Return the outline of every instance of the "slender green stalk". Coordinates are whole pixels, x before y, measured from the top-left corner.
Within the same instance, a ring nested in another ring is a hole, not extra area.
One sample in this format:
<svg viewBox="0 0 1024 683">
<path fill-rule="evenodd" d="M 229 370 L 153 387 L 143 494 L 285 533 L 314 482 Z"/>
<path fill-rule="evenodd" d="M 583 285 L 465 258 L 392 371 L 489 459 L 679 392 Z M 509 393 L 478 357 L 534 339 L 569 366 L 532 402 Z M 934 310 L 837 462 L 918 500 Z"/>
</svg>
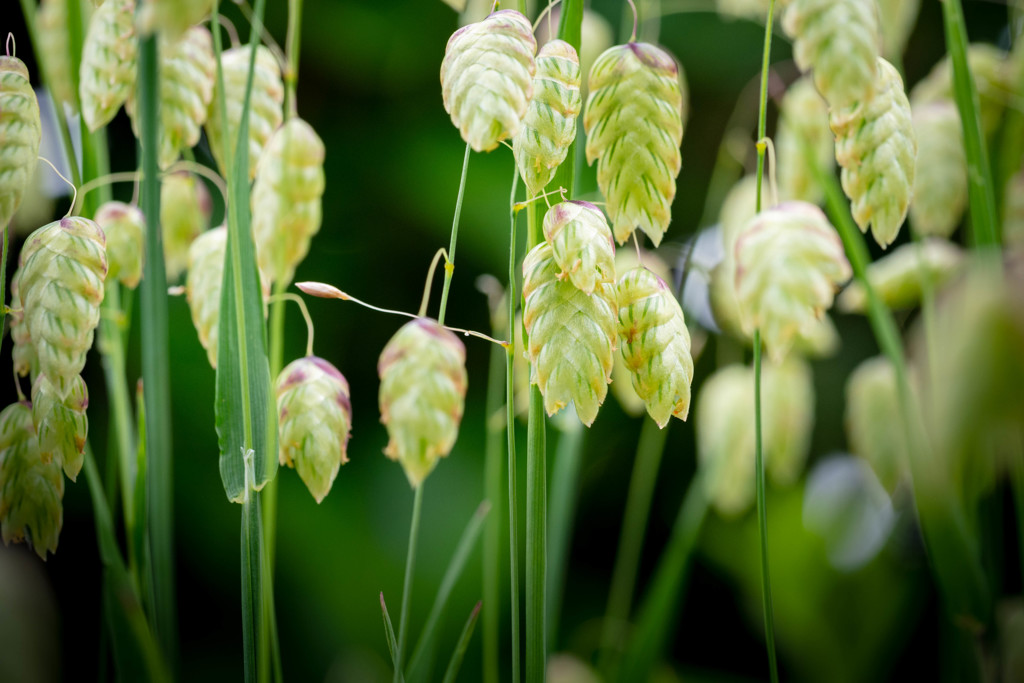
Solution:
<svg viewBox="0 0 1024 683">
<path fill-rule="evenodd" d="M 458 231 L 463 201 L 471 149 L 470 145 L 467 143 L 465 151 L 457 200 L 450 239 L 450 243 L 444 268 L 445 274 L 438 322 L 442 325 L 444 324 L 448 295 L 455 264 L 455 254 Z"/>
<path fill-rule="evenodd" d="M 462 631 L 456 647 L 449 662 L 445 675 L 443 679 L 443 683 L 455 683 L 461 665 L 481 609 L 482 603 L 478 602 L 472 611 Z"/>
<path fill-rule="evenodd" d="M 613 671 L 621 647 L 615 645 L 623 642 L 623 627 L 629 616 L 635 585 L 636 575 L 658 472 L 667 437 L 668 429 L 660 429 L 652 419 L 645 417 L 639 441 L 631 479 L 605 616 L 600 671 Z"/>
<path fill-rule="evenodd" d="M 558 626 L 564 592 L 578 490 L 578 482 L 583 450 L 584 430 L 581 424 L 577 421 L 561 427 L 553 468 L 549 499 L 550 500 L 548 558 L 549 589 L 547 593 L 548 651 L 554 650 L 557 645 Z"/>
<path fill-rule="evenodd" d="M 242 507 L 241 524 L 241 575 L 244 666 L 244 680 L 248 683 L 253 683 L 258 680 L 258 645 L 257 638 L 261 631 L 264 614 L 262 608 L 263 584 L 263 557 L 261 545 L 261 532 L 260 495 L 255 488 L 254 453 L 250 450 L 245 457 L 245 463 L 248 486 Z"/>
<path fill-rule="evenodd" d="M 386 641 L 392 661 L 392 665 L 397 669 L 397 665 L 395 661 L 396 643 L 394 631 L 384 598 L 383 591 L 379 594 L 383 620 L 384 624 Z"/>
<path fill-rule="evenodd" d="M 416 550 L 422 503 L 422 494 L 424 486 L 422 482 L 415 490 L 408 548 L 399 624 L 399 633 L 397 644 L 393 682 L 398 683 L 402 678 L 402 667 L 404 650 L 408 625 L 408 612 L 411 599 L 412 579 L 414 573 Z"/>
<path fill-rule="evenodd" d="M 507 294 L 508 315 L 507 324 L 509 346 L 506 351 L 506 425 L 507 441 L 509 505 L 510 579 L 511 607 L 512 682 L 516 683 L 520 682 L 520 605 L 518 559 L 519 552 L 515 430 L 514 381 L 515 337 L 515 313 L 518 296 L 516 292 L 516 220 L 515 199 L 518 180 L 518 169 L 514 167 L 510 209 L 509 284 Z"/>
<path fill-rule="evenodd" d="M 526 589 L 526 660 L 525 675 L 527 683 L 545 681 L 546 649 L 546 604 L 547 494 L 546 431 L 543 401 L 538 385 L 532 385 L 530 391 L 527 454 Z"/>
<path fill-rule="evenodd" d="M 491 345 L 485 414 L 486 437 L 484 463 L 484 487 L 486 499 L 495 504 L 495 510 L 486 521 L 483 540 L 482 565 L 483 600 L 489 606 L 483 612 L 483 643 L 482 676 L 484 683 L 500 683 L 499 662 L 500 651 L 499 647 L 500 585 L 501 573 L 500 569 L 501 551 L 500 544 L 502 515 L 498 503 L 501 497 L 502 472 L 501 464 L 505 426 L 497 418 L 502 417 L 504 392 L 504 368 L 507 351 L 497 345 Z M 500 337 L 508 330 L 496 324 L 491 331 L 493 336 Z"/>
<path fill-rule="evenodd" d="M 287 70 L 284 75 L 285 87 L 285 117 L 290 118 L 297 115 L 296 89 L 298 80 L 302 13 L 303 7 L 303 0 L 288 0 L 288 29 L 285 49 L 288 60 Z"/>
</svg>

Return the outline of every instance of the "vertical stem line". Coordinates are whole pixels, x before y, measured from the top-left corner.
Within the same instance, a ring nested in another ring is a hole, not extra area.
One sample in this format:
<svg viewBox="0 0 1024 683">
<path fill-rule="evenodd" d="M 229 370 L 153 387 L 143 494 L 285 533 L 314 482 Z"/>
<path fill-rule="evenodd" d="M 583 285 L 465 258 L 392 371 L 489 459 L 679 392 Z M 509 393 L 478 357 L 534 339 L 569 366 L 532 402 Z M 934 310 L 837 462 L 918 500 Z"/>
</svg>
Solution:
<svg viewBox="0 0 1024 683">
<path fill-rule="evenodd" d="M 502 496 L 501 452 L 503 448 L 504 426 L 496 421 L 504 409 L 504 369 L 507 351 L 498 345 L 491 345 L 485 416 L 486 442 L 485 448 L 484 481 L 485 498 L 495 507 L 485 523 L 482 558 L 483 609 L 482 640 L 483 653 L 482 664 L 482 680 L 486 683 L 500 683 L 499 659 L 501 575 L 501 509 L 498 502 Z M 500 324 L 492 326 L 492 336 L 501 337 L 505 332 Z"/>
<path fill-rule="evenodd" d="M 455 265 L 455 252 L 459 225 L 466 182 L 471 147 L 467 142 L 463 163 L 460 182 L 447 257 L 444 268 L 445 274 L 438 320 L 439 324 L 444 325 L 448 296 L 451 280 Z"/>
<path fill-rule="evenodd" d="M 262 632 L 264 615 L 261 605 L 263 592 L 260 494 L 255 490 L 253 454 L 251 450 L 246 456 L 246 495 L 243 503 L 241 537 L 242 551 L 241 555 L 243 639 L 244 657 L 244 680 L 248 683 L 254 683 L 258 678 L 258 648 L 257 637 Z"/>
<path fill-rule="evenodd" d="M 531 385 L 530 392 L 527 454 L 526 589 L 526 667 L 525 674 L 527 683 L 539 683 L 545 680 L 546 650 L 546 621 L 545 617 L 546 595 L 547 498 L 546 429 L 542 395 L 537 385 Z"/>
<path fill-rule="evenodd" d="M 285 77 L 285 117 L 290 118 L 297 115 L 297 106 L 296 93 L 299 69 L 299 61 L 303 0 L 288 0 L 288 26 L 285 49 L 288 61 Z"/>
<path fill-rule="evenodd" d="M 506 354 L 506 422 L 508 467 L 510 567 L 512 670 L 512 683 L 520 683 L 520 603 L 518 561 L 519 550 L 515 431 L 514 381 L 515 339 L 515 319 L 516 303 L 518 298 L 516 284 L 516 218 L 515 199 L 518 182 L 518 166 L 513 164 L 514 173 L 510 201 L 509 281 L 507 295 L 508 314 L 507 323 L 509 345 Z"/>
<path fill-rule="evenodd" d="M 400 614 L 399 636 L 394 661 L 395 665 L 393 679 L 394 683 L 399 683 L 402 679 L 402 670 L 404 650 L 408 628 L 408 612 L 411 599 L 412 580 L 414 572 L 417 541 L 422 503 L 423 481 L 415 490 L 406 565 Z"/>
</svg>

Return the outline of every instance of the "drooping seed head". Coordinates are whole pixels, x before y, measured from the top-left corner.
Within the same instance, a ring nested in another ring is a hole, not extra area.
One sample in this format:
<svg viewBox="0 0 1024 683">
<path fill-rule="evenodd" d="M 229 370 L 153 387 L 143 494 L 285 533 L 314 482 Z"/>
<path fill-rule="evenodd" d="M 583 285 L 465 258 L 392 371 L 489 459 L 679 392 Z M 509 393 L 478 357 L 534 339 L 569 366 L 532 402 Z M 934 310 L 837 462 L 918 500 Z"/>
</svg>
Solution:
<svg viewBox="0 0 1024 683">
<path fill-rule="evenodd" d="M 519 171 L 531 195 L 540 194 L 552 179 L 559 165 L 564 161 L 576 134 L 576 122 L 582 106 L 580 65 L 576 50 L 563 40 L 554 40 L 545 44 L 536 57 L 536 73 L 533 79 L 533 95 L 519 131 L 513 138 L 513 151 Z"/>
<path fill-rule="evenodd" d="M 622 245 L 638 226 L 658 246 L 671 220 L 671 206 L 676 190 L 675 180 L 681 168 L 680 148 L 686 115 L 686 88 L 682 72 L 673 57 L 659 47 L 645 43 L 631 43 L 610 48 L 597 59 L 589 74 L 589 94 L 584 119 L 587 141 L 586 153 L 589 165 L 598 160 L 598 183 L 606 201 L 616 240 Z"/>
<path fill-rule="evenodd" d="M 381 419 L 389 434 L 389 442 L 384 452 L 387 457 L 400 463 L 412 487 L 417 488 L 436 465 L 439 459 L 448 455 L 456 441 L 463 412 L 468 379 L 465 368 L 465 347 L 455 335 L 432 319 L 418 318 L 402 326 L 385 346 L 377 363 L 380 380 L 379 404 Z"/>
<path fill-rule="evenodd" d="M 77 100 L 72 81 L 71 39 L 68 21 L 67 0 L 41 0 L 35 15 L 37 36 L 42 49 L 37 50 L 39 62 L 51 95 L 59 110 L 65 103 L 73 110 L 77 110 Z"/>
<path fill-rule="evenodd" d="M 590 426 L 606 396 L 614 360 L 617 332 L 617 311 L 615 287 L 612 283 L 598 284 L 591 295 L 586 294 L 571 283 L 559 279 L 559 268 L 554 259 L 551 246 L 544 241 L 532 249 L 525 258 L 523 268 L 524 323 L 527 334 L 527 355 L 531 364 L 531 384 L 537 384 L 544 398 L 545 409 L 550 417 L 572 401 L 582 424 Z"/>
<path fill-rule="evenodd" d="M 516 10 L 501 10 L 491 14 L 483 20 L 460 28 L 449 38 L 440 72 L 444 106 L 464 140 L 477 152 L 492 151 L 501 141 L 514 137 L 519 131 L 533 94 L 533 78 L 536 70 L 535 59 L 537 48 L 530 21 Z"/>
<path fill-rule="evenodd" d="M 623 359 L 632 376 L 632 384 L 638 396 L 644 400 L 649 414 L 662 429 L 666 426 L 672 415 L 685 420 L 689 414 L 693 368 L 690 334 L 686 326 L 682 309 L 666 282 L 646 268 L 638 267 L 623 274 L 618 280 L 617 287 L 619 343 Z"/>
<path fill-rule="evenodd" d="M 993 45 L 984 43 L 976 43 L 968 46 L 967 61 L 979 96 L 980 114 L 983 130 L 990 137 L 998 131 L 1007 100 L 1012 100 L 1013 88 L 1020 82 L 1009 79 L 1013 69 L 1008 69 L 1007 52 Z M 951 62 L 947 56 L 932 69 L 927 76 L 918 82 L 912 90 L 910 99 L 915 107 L 939 101 L 951 101 L 955 100 Z"/>
<path fill-rule="evenodd" d="M 17 210 L 33 176 L 41 139 L 41 123 L 39 106 L 30 82 L 27 68 L 23 62 L 15 57 L 0 56 L 0 228 L 5 227 Z"/>
<path fill-rule="evenodd" d="M 851 452 L 867 460 L 882 484 L 889 492 L 893 491 L 907 469 L 909 452 L 906 439 L 906 431 L 901 421 L 902 411 L 898 391 L 897 377 L 891 362 L 883 355 L 863 361 L 848 378 L 845 393 L 846 399 L 845 422 L 847 438 Z"/>
<path fill-rule="evenodd" d="M 334 366 L 322 358 L 312 356 L 295 360 L 283 369 L 276 382 L 276 389 L 279 423 L 280 463 L 294 468 L 318 504 L 328 494 L 341 465 L 348 463 L 347 446 L 351 430 L 352 412 L 348 382 Z"/>
<path fill-rule="evenodd" d="M 86 412 L 89 403 L 87 387 L 80 375 L 71 382 L 71 390 L 65 398 L 61 398 L 53 385 L 45 375 L 40 374 L 34 380 L 32 386 L 32 415 L 41 456 L 44 462 L 56 461 L 70 480 L 75 481 L 82 467 L 84 450 L 88 433 L 88 423 Z"/>
<path fill-rule="evenodd" d="M 573 200 L 557 204 L 548 210 L 543 221 L 543 230 L 546 240 L 551 246 L 552 257 L 560 269 L 559 278 L 566 279 L 586 294 L 591 294 L 601 284 L 613 283 L 615 279 L 615 249 L 612 234 L 601 210 L 588 202 Z"/>
<path fill-rule="evenodd" d="M 189 261 L 186 282 L 186 294 L 194 324 L 201 344 L 207 353 L 211 366 L 216 368 L 217 364 L 219 315 L 224 263 L 227 239 L 227 226 L 221 226 L 203 233 L 193 241 L 189 249 Z"/>
<path fill-rule="evenodd" d="M 145 252 L 145 217 L 138 207 L 115 201 L 109 201 L 96 210 L 95 220 L 106 236 L 106 248 L 108 267 L 106 280 L 118 279 L 125 286 L 134 289 L 142 277 Z"/>
<path fill-rule="evenodd" d="M 917 234 L 949 238 L 961 222 L 968 200 L 967 160 L 963 142 L 960 116 L 955 105 L 949 101 L 938 101 L 913 108 L 913 124 L 918 143 L 914 182 L 913 201 L 909 208 L 911 229 Z"/>
<path fill-rule="evenodd" d="M 64 490 L 64 481 L 59 461 L 44 462 L 39 450 L 38 441 L 33 425 L 31 409 L 27 403 L 14 403 L 0 412 L 0 534 L 5 544 L 25 542 L 45 561 L 48 552 L 55 554 L 63 519 L 62 497 Z"/>
<path fill-rule="evenodd" d="M 296 268 L 308 252 L 311 238 L 320 230 L 322 213 L 321 200 L 325 185 L 323 166 L 325 153 L 323 142 L 309 124 L 294 116 L 282 125 L 269 140 L 257 167 L 256 178 L 251 196 L 253 232 L 260 269 L 273 281 L 285 286 L 291 282 Z"/>
<path fill-rule="evenodd" d="M 141 0 L 142 4 L 138 14 L 138 27 L 143 34 L 159 31 L 167 40 L 175 40 L 190 28 L 200 23 L 211 11 L 215 0 Z"/>
<path fill-rule="evenodd" d="M 84 44 L 80 67 L 79 90 L 83 117 L 90 130 L 94 131 L 108 123 L 127 100 L 135 85 L 137 48 L 138 44 L 134 28 L 135 0 L 105 0 L 97 9 L 91 18 Z"/>
<path fill-rule="evenodd" d="M 913 193 L 917 144 L 911 118 L 910 106 L 898 71 L 884 59 L 878 59 L 878 78 L 870 98 L 844 108 L 833 108 L 830 115 L 830 125 L 836 137 L 836 160 L 842 168 L 841 179 L 844 191 L 851 201 L 853 215 L 860 229 L 866 232 L 869 225 L 876 242 L 884 248 L 894 241 L 906 216 Z"/>
<path fill-rule="evenodd" d="M 835 164 L 833 135 L 829 127 L 828 108 L 809 78 L 803 77 L 789 87 L 781 103 L 779 123 L 775 143 L 778 162 L 777 170 L 780 200 L 799 200 L 819 204 L 825 195 L 807 160 L 812 157 L 822 173 L 831 174 Z"/>
<path fill-rule="evenodd" d="M 208 226 L 212 208 L 210 197 L 203 182 L 187 172 L 178 172 L 163 177 L 161 183 L 161 195 L 160 216 L 167 282 L 177 282 L 188 266 L 190 245 Z"/>
</svg>

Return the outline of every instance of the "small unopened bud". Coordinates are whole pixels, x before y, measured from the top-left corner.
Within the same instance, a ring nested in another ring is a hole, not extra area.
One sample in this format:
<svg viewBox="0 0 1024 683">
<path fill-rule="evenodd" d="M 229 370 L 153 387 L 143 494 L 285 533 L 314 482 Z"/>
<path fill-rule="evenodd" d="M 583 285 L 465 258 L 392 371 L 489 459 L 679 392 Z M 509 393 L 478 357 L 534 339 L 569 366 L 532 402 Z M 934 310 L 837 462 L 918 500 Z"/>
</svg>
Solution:
<svg viewBox="0 0 1024 683">
<path fill-rule="evenodd" d="M 108 264 L 107 280 L 118 280 L 127 287 L 134 289 L 142 277 L 145 253 L 145 222 L 144 215 L 137 207 L 112 200 L 101 206 L 95 214 L 95 220 L 105 233 Z"/>
</svg>

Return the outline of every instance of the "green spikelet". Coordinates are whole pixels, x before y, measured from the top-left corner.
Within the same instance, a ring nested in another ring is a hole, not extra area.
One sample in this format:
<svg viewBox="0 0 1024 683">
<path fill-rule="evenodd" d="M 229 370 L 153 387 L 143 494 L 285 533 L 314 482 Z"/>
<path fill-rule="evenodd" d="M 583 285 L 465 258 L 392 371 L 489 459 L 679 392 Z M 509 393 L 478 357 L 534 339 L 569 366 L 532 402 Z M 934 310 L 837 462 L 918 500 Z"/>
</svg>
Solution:
<svg viewBox="0 0 1024 683">
<path fill-rule="evenodd" d="M 519 131 L 533 93 L 533 79 L 536 68 L 534 57 L 537 49 L 530 21 L 516 10 L 501 10 L 491 14 L 483 20 L 460 28 L 449 38 L 440 72 L 444 106 L 464 140 L 477 152 L 492 151 L 503 140 L 514 137 Z"/>
<path fill-rule="evenodd" d="M 868 98 L 875 84 L 881 39 L 876 8 L 874 0 L 791 0 L 787 5 L 782 18 L 783 29 L 794 42 L 794 58 L 802 71 L 812 70 L 815 85 L 831 107 L 844 107 Z"/>
<path fill-rule="evenodd" d="M 833 107 L 830 116 L 830 125 L 836 137 L 836 158 L 842 169 L 841 178 L 843 190 L 851 200 L 853 215 L 862 231 L 867 231 L 869 224 L 876 242 L 884 248 L 894 241 L 905 218 L 911 200 L 914 181 L 917 144 L 912 123 L 910 105 L 904 92 L 902 79 L 894 67 L 883 59 L 878 60 L 878 78 L 871 98 L 841 109 Z"/>
<path fill-rule="evenodd" d="M 552 415 L 573 401 L 577 414 L 584 425 L 591 426 L 606 396 L 614 359 L 617 331 L 617 312 L 615 286 L 610 283 L 600 284 L 588 295 L 570 283 L 559 279 L 559 268 L 554 259 L 551 246 L 545 242 L 533 248 L 525 257 L 523 268 L 524 325 L 528 336 L 527 355 L 531 364 L 531 383 L 539 386 L 548 416 Z"/>
<path fill-rule="evenodd" d="M 873 262 L 867 267 L 866 276 L 876 293 L 890 309 L 908 309 L 918 305 L 922 297 L 922 276 L 928 276 L 934 289 L 940 287 L 959 271 L 964 261 L 964 252 L 959 246 L 942 238 L 930 238 L 922 241 L 903 245 L 884 257 Z M 837 308 L 844 312 L 867 313 L 867 297 L 863 286 L 858 281 L 850 283 L 837 299 Z"/>
<path fill-rule="evenodd" d="M 52 384 L 45 375 L 38 375 L 32 383 L 32 412 L 40 453 L 44 462 L 56 461 L 70 480 L 75 481 L 82 467 L 84 450 L 88 433 L 88 422 L 86 414 L 88 403 L 88 391 L 85 383 L 79 375 L 71 382 L 71 389 L 66 398 L 61 398 Z"/>
<path fill-rule="evenodd" d="M 988 136 L 994 135 L 998 131 L 1007 100 L 1012 100 L 1012 85 L 1008 78 L 1009 71 L 1006 52 L 990 44 L 979 43 L 968 45 L 967 61 L 978 91 L 982 126 Z M 911 93 L 911 101 L 915 107 L 938 101 L 954 101 L 954 96 L 951 63 L 948 56 L 935 66 L 927 76 L 916 84 Z"/>
<path fill-rule="evenodd" d="M 145 222 L 143 214 L 137 207 L 116 201 L 109 201 L 96 210 L 95 220 L 106 236 L 106 248 L 108 267 L 106 278 L 108 281 L 116 279 L 127 287 L 134 289 L 141 279 L 144 262 Z"/>
<path fill-rule="evenodd" d="M 656 46 L 644 43 L 632 43 L 613 47 L 603 53 L 594 64 L 589 75 L 589 91 L 584 119 L 587 138 L 586 152 L 589 165 L 598 160 L 598 183 L 606 201 L 616 240 L 622 245 L 637 227 L 644 231 L 657 247 L 671 220 L 671 205 L 676 191 L 675 180 L 681 168 L 680 148 L 686 115 L 686 89 L 681 70 L 672 56 Z"/>
<path fill-rule="evenodd" d="M 206 121 L 208 107 L 213 96 L 216 61 L 213 53 L 211 33 L 204 27 L 191 27 L 177 40 L 169 43 L 161 41 L 161 51 L 159 85 L 160 89 L 160 125 L 158 145 L 158 159 L 161 170 L 178 160 L 182 149 L 192 148 L 199 142 L 202 124 Z M 137 136 L 139 132 L 134 97 L 126 100 L 126 108 L 131 118 Z"/>
<path fill-rule="evenodd" d="M 23 377 L 30 374 L 35 375 L 38 371 L 38 362 L 25 319 L 25 312 L 22 305 L 20 294 L 20 284 L 21 268 L 19 267 L 12 279 L 10 293 L 11 297 L 10 314 L 10 332 L 13 344 L 12 357 L 13 366 L 17 375 Z"/>
<path fill-rule="evenodd" d="M 637 267 L 621 275 L 617 284 L 618 316 L 618 332 L 623 359 L 632 376 L 633 387 L 645 403 L 649 414 L 661 428 L 665 427 L 673 415 L 685 421 L 689 413 L 693 370 L 693 362 L 690 351 L 691 341 L 681 307 L 669 287 L 662 279 L 646 268 Z"/>
<path fill-rule="evenodd" d="M 835 164 L 833 135 L 830 129 L 827 105 L 808 78 L 804 77 L 792 84 L 787 90 L 781 104 L 779 123 L 775 143 L 778 162 L 777 171 L 780 200 L 800 200 L 818 204 L 823 200 L 824 194 L 806 160 L 808 154 L 812 155 L 822 172 L 831 175 Z"/>
<path fill-rule="evenodd" d="M 48 552 L 55 554 L 63 519 L 62 497 L 65 489 L 60 465 L 57 461 L 44 462 L 41 456 L 29 406 L 24 402 L 10 405 L 0 413 L 0 533 L 5 544 L 25 542 L 45 561 Z"/>
<path fill-rule="evenodd" d="M 39 228 L 27 240 L 20 256 L 19 294 L 24 311 L 24 323 L 38 360 L 38 373 L 47 376 L 61 399 L 67 398 L 86 362 L 86 353 L 92 345 L 95 328 L 98 324 L 107 268 L 104 233 L 94 221 L 78 217 L 68 217 Z"/>
<path fill-rule="evenodd" d="M 904 427 L 901 421 L 901 411 L 896 373 L 890 361 L 883 355 L 864 361 L 856 368 L 847 381 L 845 393 L 846 399 L 845 422 L 847 436 L 851 452 L 867 460 L 882 484 L 889 492 L 893 491 L 907 468 L 908 451 Z"/>
<path fill-rule="evenodd" d="M 207 228 L 212 209 L 212 204 L 205 186 L 201 180 L 186 172 L 177 172 L 163 177 L 161 184 L 161 200 L 160 211 L 162 238 L 164 250 L 166 276 L 169 283 L 177 282 L 188 266 L 190 245 Z"/>
<path fill-rule="evenodd" d="M 580 65 L 576 50 L 563 40 L 554 40 L 544 45 L 536 58 L 536 74 L 533 79 L 533 96 L 519 132 L 513 137 L 513 152 L 521 175 L 531 196 L 540 194 L 552 179 L 558 166 L 565 160 L 570 145 L 575 138 L 577 117 L 582 106 Z"/>
<path fill-rule="evenodd" d="M 142 33 L 147 34 L 159 30 L 166 39 L 174 40 L 181 36 L 185 31 L 199 23 L 211 12 L 215 0 L 141 0 L 141 7 L 138 14 L 138 25 Z"/>
<path fill-rule="evenodd" d="M 5 227 L 17 210 L 33 176 L 41 138 L 41 126 L 39 105 L 29 80 L 29 73 L 24 63 L 15 57 L 0 56 L 0 229 Z"/>
<path fill-rule="evenodd" d="M 961 122 L 957 108 L 951 101 L 940 101 L 913 108 L 913 123 L 918 145 L 914 182 L 913 201 L 909 208 L 911 228 L 918 234 L 949 238 L 961 222 L 968 200 L 967 160 L 963 143 Z"/>
<path fill-rule="evenodd" d="M 323 142 L 309 124 L 296 117 L 288 120 L 272 136 L 258 164 L 256 178 L 251 197 L 253 230 L 260 269 L 271 280 L 285 286 L 292 281 L 296 267 L 308 253 L 310 239 L 320 230 L 322 213 L 321 200 L 325 185 L 323 166 L 325 153 Z"/>
<path fill-rule="evenodd" d="M 253 178 L 261 153 L 273 133 L 282 123 L 284 90 L 279 63 L 267 47 L 260 45 L 257 49 L 254 68 L 249 117 L 249 179 Z M 206 128 L 211 150 L 222 171 L 226 174 L 227 165 L 223 157 L 224 149 L 222 124 L 220 112 L 220 98 L 224 99 L 227 111 L 227 131 L 233 156 L 235 150 L 234 146 L 241 120 L 249 69 L 250 47 L 239 47 L 222 52 L 221 62 L 223 70 L 225 93 L 215 91 L 206 122 Z"/>
<path fill-rule="evenodd" d="M 756 328 L 760 328 L 766 348 L 773 359 L 781 361 L 799 335 L 812 327 L 823 312 L 831 306 L 835 288 L 851 276 L 851 268 L 846 258 L 839 236 L 818 207 L 804 202 L 785 202 L 777 207 L 763 211 L 752 219 L 737 240 L 735 247 L 736 269 L 736 294 L 743 328 L 750 334 Z"/>
<path fill-rule="evenodd" d="M 186 282 L 186 294 L 192 317 L 201 345 L 206 349 L 209 361 L 213 368 L 217 368 L 218 330 L 223 272 L 227 238 L 227 226 L 221 226 L 203 233 L 193 241 L 189 249 L 189 261 Z"/>
<path fill-rule="evenodd" d="M 70 38 L 67 11 L 67 0 L 42 0 L 36 13 L 36 21 L 37 37 L 42 48 L 37 51 L 41 69 L 45 76 L 50 93 L 55 103 L 69 105 L 73 110 L 78 107 L 72 83 L 72 64 L 70 48 Z"/>
<path fill-rule="evenodd" d="M 82 115 L 89 129 L 93 131 L 108 123 L 127 100 L 134 87 L 136 74 L 137 41 L 134 30 L 135 0 L 105 0 L 93 15 L 86 35 L 80 67 L 79 90 Z"/>
<path fill-rule="evenodd" d="M 463 413 L 467 382 L 464 345 L 456 336 L 431 319 L 417 318 L 401 327 L 383 349 L 378 364 L 380 383 L 379 404 L 381 419 L 389 434 L 389 442 L 383 453 L 391 459 L 400 462 L 412 487 L 416 489 L 434 468 L 440 458 L 448 455 L 454 445 Z"/>
<path fill-rule="evenodd" d="M 920 10 L 921 0 L 876 0 L 879 12 L 879 25 L 882 33 L 883 57 L 890 61 L 900 60 L 905 50 L 907 42 L 917 21 Z"/>
<path fill-rule="evenodd" d="M 557 204 L 549 209 L 543 221 L 543 230 L 546 240 L 551 246 L 552 257 L 560 269 L 558 277 L 563 280 L 567 278 L 575 287 L 590 295 L 600 285 L 615 282 L 615 250 L 611 231 L 600 209 L 588 202 L 574 200 Z"/>
<path fill-rule="evenodd" d="M 341 465 L 348 461 L 347 448 L 351 428 L 352 416 L 349 386 L 343 375 L 332 365 L 323 359 L 311 356 L 296 360 L 286 366 L 277 379 L 276 390 L 280 429 L 280 464 L 294 467 L 316 501 L 320 503 L 330 490 Z"/>
</svg>

